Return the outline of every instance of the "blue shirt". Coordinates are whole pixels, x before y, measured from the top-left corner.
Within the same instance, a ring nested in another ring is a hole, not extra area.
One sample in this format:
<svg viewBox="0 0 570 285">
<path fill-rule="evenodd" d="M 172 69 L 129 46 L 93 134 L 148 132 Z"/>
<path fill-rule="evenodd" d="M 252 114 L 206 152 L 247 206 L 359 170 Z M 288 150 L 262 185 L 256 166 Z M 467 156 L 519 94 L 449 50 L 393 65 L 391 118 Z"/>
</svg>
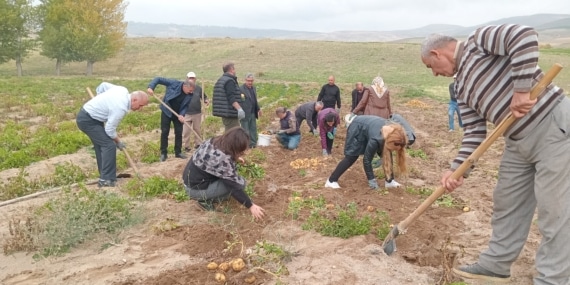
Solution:
<svg viewBox="0 0 570 285">
<path fill-rule="evenodd" d="M 105 127 L 105 133 L 112 139 L 114 139 L 118 136 L 116 130 L 123 117 L 127 114 L 131 107 L 131 96 L 128 90 L 122 86 L 115 86 L 96 96 L 87 102 L 83 107 L 88 114 L 94 119 L 101 122 L 106 122 Z"/>
</svg>

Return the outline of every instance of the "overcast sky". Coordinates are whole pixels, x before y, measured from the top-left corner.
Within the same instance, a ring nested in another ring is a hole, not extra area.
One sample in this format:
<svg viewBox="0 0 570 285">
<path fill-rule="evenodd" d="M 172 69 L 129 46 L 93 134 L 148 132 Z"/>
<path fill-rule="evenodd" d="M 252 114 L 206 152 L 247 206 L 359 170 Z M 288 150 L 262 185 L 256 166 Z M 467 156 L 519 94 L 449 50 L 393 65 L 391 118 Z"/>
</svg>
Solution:
<svg viewBox="0 0 570 285">
<path fill-rule="evenodd" d="M 125 20 L 152 23 L 168 23 L 190 25 L 229 26 L 235 27 L 325 32 L 348 30 L 367 31 L 381 31 L 416 28 L 431 24 L 452 24 L 464 26 L 471 26 L 507 17 L 547 13 L 570 14 L 570 0 L 368 0 L 241 0 L 209 0 L 201 1 L 179 0 L 128 0 L 129 4 L 126 11 Z"/>
</svg>

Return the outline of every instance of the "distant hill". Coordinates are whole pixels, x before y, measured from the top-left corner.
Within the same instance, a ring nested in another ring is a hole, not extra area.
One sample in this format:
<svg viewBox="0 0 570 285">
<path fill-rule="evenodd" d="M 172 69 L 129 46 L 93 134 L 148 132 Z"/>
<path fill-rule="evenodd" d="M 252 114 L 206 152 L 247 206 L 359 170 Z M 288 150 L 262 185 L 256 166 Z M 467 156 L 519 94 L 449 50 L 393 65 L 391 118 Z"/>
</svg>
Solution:
<svg viewBox="0 0 570 285">
<path fill-rule="evenodd" d="M 393 41 L 404 42 L 409 41 L 414 42 L 432 33 L 440 33 L 460 37 L 465 37 L 477 27 L 485 25 L 495 25 L 507 23 L 521 24 L 535 27 L 541 34 L 541 41 L 556 44 L 566 44 L 570 38 L 570 14 L 536 14 L 534 15 L 513 17 L 501 19 L 469 27 L 454 25 L 440 24 L 430 25 L 414 29 L 386 31 L 338 31 L 327 33 L 270 29 L 253 29 L 230 27 L 189 25 L 161 24 L 155 24 L 135 22 L 128 22 L 127 37 L 187 38 L 221 38 L 225 37 L 238 38 L 249 38 L 258 39 L 262 38 L 281 39 L 310 40 L 355 42 L 384 42 Z"/>
</svg>

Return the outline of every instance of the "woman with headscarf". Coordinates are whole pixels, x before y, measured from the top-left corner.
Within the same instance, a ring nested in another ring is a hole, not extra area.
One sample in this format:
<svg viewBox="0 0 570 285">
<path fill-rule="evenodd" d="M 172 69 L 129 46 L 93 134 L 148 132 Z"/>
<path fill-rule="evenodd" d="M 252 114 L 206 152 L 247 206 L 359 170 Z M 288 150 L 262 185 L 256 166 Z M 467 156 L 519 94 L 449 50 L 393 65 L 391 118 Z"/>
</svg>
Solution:
<svg viewBox="0 0 570 285">
<path fill-rule="evenodd" d="M 233 127 L 222 135 L 208 140 L 202 143 L 195 152 L 185 168 L 183 174 L 183 180 L 187 194 L 193 199 L 197 200 L 200 207 L 205 210 L 211 211 L 215 210 L 215 204 L 227 199 L 231 196 L 241 204 L 248 208 L 255 219 L 262 219 L 264 215 L 264 209 L 252 202 L 250 198 L 245 192 L 246 182 L 243 177 L 238 174 L 236 162 L 244 160 L 241 157 L 249 147 L 250 139 L 249 135 L 246 130 L 240 127 Z"/>
<path fill-rule="evenodd" d="M 394 180 L 393 169 L 393 161 L 390 153 L 394 151 L 397 153 L 397 161 L 400 174 L 406 174 L 406 156 L 405 147 L 408 142 L 406 134 L 402 126 L 398 124 L 376 116 L 362 115 L 354 118 L 348 127 L 344 151 L 345 157 L 338 165 L 326 182 L 325 187 L 330 188 L 341 188 L 338 183 L 340 176 L 349 168 L 353 165 L 360 155 L 363 155 L 363 165 L 369 187 L 376 190 L 379 187 L 374 175 L 372 164 L 372 159 L 376 153 L 382 158 L 384 157 L 382 164 L 385 176 L 385 187 L 390 189 L 402 186 Z"/>
<path fill-rule="evenodd" d="M 352 114 L 356 114 L 362 111 L 364 115 L 371 115 L 389 119 L 392 113 L 390 102 L 390 96 L 389 91 L 386 86 L 382 78 L 378 76 L 374 78 L 370 87 L 365 90 L 362 98 L 358 105 L 353 109 Z"/>
</svg>

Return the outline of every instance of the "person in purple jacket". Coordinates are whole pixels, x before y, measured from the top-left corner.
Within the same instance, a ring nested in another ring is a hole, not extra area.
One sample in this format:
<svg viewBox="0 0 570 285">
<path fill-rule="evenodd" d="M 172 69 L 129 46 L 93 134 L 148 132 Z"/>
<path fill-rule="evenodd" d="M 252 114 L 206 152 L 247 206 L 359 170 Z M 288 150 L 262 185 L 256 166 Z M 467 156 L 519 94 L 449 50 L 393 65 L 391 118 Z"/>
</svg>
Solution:
<svg viewBox="0 0 570 285">
<path fill-rule="evenodd" d="M 322 154 L 325 156 L 330 155 L 336 133 L 337 127 L 340 121 L 339 115 L 334 108 L 327 108 L 318 112 L 318 119 L 317 117 L 322 150 Z"/>
</svg>

